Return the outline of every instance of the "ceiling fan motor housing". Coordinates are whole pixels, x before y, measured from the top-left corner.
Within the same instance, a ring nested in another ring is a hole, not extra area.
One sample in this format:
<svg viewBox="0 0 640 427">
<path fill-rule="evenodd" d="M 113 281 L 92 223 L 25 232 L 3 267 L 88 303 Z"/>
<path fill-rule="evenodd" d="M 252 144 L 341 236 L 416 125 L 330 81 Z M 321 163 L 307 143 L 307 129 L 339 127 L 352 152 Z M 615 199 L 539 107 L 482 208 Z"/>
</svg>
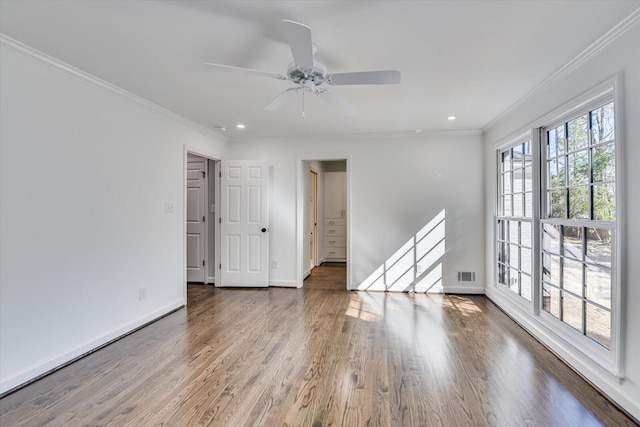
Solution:
<svg viewBox="0 0 640 427">
<path fill-rule="evenodd" d="M 305 70 L 298 67 L 293 61 L 289 63 L 287 73 L 288 78 L 295 83 L 298 83 L 306 81 L 311 81 L 317 86 L 325 82 L 325 78 L 327 73 L 326 67 L 321 63 L 317 61 L 313 61 L 313 65 L 314 65 L 312 70 Z"/>
</svg>

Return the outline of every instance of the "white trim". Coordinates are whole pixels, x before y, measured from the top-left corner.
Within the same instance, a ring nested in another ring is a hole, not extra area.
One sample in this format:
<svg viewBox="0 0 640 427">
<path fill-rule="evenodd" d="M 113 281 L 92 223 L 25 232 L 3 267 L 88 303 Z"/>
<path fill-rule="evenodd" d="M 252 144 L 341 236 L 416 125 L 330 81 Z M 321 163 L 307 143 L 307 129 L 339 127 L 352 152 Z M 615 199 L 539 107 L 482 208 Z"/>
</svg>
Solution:
<svg viewBox="0 0 640 427">
<path fill-rule="evenodd" d="M 293 288 L 297 288 L 297 281 L 295 280 L 270 280 L 269 282 L 269 286 L 272 287 L 282 287 Z"/>
<path fill-rule="evenodd" d="M 164 115 L 182 124 L 201 131 L 207 134 L 213 135 L 228 143 L 228 138 L 221 133 L 213 129 L 208 128 L 185 117 L 175 113 L 161 106 L 99 78 L 73 66 L 63 62 L 19 41 L 0 33 L 0 46 L 9 50 L 23 57 L 49 67 L 66 75 L 94 85 L 123 97 L 137 104 Z"/>
<path fill-rule="evenodd" d="M 482 129 L 471 129 L 467 130 L 426 130 L 422 132 L 410 131 L 392 131 L 361 133 L 338 133 L 317 135 L 316 139 L 334 139 L 357 140 L 386 139 L 393 137 L 420 138 L 427 137 L 448 137 L 471 136 L 482 136 L 483 132 Z M 263 137 L 259 137 L 259 140 L 266 141 L 299 140 L 300 138 L 309 139 L 309 134 L 293 134 L 289 135 L 271 135 Z M 246 141 L 255 141 L 257 137 L 245 136 L 234 137 L 233 141 L 241 142 Z"/>
<path fill-rule="evenodd" d="M 463 286 L 451 286 L 443 285 L 443 294 L 457 294 L 480 295 L 485 295 L 485 285 Z"/>
<path fill-rule="evenodd" d="M 595 41 L 558 69 L 498 115 L 482 127 L 482 131 L 486 131 L 503 118 L 510 111 L 523 103 L 529 98 L 549 87 L 554 83 L 565 77 L 609 46 L 616 40 L 630 30 L 640 22 L 640 8 L 637 8 L 629 15 Z"/>
<path fill-rule="evenodd" d="M 186 302 L 184 299 L 180 299 L 149 314 L 126 324 L 112 331 L 97 337 L 76 347 L 69 351 L 66 351 L 46 361 L 25 369 L 14 375 L 3 380 L 0 384 L 0 393 L 4 393 L 12 389 L 22 385 L 42 375 L 59 368 L 79 357 L 91 352 L 108 343 L 124 336 L 136 329 L 144 325 L 154 321 L 175 310 L 184 306 Z"/>
<path fill-rule="evenodd" d="M 213 276 L 207 276 L 207 284 L 214 284 L 215 286 L 215 277 Z"/>
</svg>

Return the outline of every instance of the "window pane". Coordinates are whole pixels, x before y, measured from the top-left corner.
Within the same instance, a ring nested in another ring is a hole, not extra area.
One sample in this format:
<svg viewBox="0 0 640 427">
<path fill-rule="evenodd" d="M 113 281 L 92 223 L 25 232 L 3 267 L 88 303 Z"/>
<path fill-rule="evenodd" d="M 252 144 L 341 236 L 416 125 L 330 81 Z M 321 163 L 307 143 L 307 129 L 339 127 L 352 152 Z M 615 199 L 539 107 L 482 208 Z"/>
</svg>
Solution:
<svg viewBox="0 0 640 427">
<path fill-rule="evenodd" d="M 511 170 L 511 150 L 508 150 L 504 152 L 503 153 L 502 161 L 503 165 L 503 171 L 507 171 Z"/>
<path fill-rule="evenodd" d="M 564 226 L 564 236 L 563 243 L 564 247 L 563 254 L 564 256 L 576 259 L 582 261 L 583 257 L 583 244 L 582 242 L 583 238 L 582 233 L 583 229 L 582 227 Z"/>
<path fill-rule="evenodd" d="M 573 186 L 576 185 L 587 184 L 589 183 L 590 173 L 588 161 L 588 150 L 583 150 L 572 154 L 568 155 L 569 163 L 569 185 Z"/>
<path fill-rule="evenodd" d="M 513 192 L 516 193 L 523 192 L 524 190 L 524 169 L 520 168 L 513 171 Z"/>
<path fill-rule="evenodd" d="M 613 143 L 611 143 L 595 147 L 592 149 L 593 161 L 593 182 L 613 182 L 615 179 L 615 152 Z"/>
<path fill-rule="evenodd" d="M 589 219 L 589 186 L 581 186 L 583 187 L 569 188 L 569 218 L 576 219 Z"/>
<path fill-rule="evenodd" d="M 565 157 L 559 157 L 548 162 L 548 166 L 549 170 L 548 173 L 548 186 L 551 188 L 556 188 L 565 186 Z"/>
<path fill-rule="evenodd" d="M 543 256 L 543 280 L 552 284 L 559 286 L 560 282 L 559 272 L 560 258 L 557 256 L 549 255 L 545 253 Z"/>
<path fill-rule="evenodd" d="M 590 301 L 595 302 L 607 308 L 611 308 L 611 272 L 610 268 L 602 266 L 587 266 L 586 273 L 586 298 Z"/>
<path fill-rule="evenodd" d="M 614 221 L 616 216 L 615 203 L 615 188 L 614 184 L 599 184 L 594 186 L 594 220 Z"/>
<path fill-rule="evenodd" d="M 512 216 L 512 202 L 511 204 L 512 197 L 511 195 L 510 195 L 503 196 L 502 206 L 503 208 L 503 215 L 506 216 Z"/>
<path fill-rule="evenodd" d="M 550 218 L 566 218 L 566 211 L 565 190 L 553 190 L 548 193 L 548 212 Z"/>
<path fill-rule="evenodd" d="M 503 193 L 511 193 L 512 191 L 511 178 L 511 172 L 508 172 L 503 175 L 503 183 L 502 190 L 503 188 Z"/>
<path fill-rule="evenodd" d="M 525 191 L 532 191 L 533 189 L 533 175 L 532 168 L 533 167 L 529 166 L 524 169 L 525 173 L 524 178 L 524 185 Z"/>
<path fill-rule="evenodd" d="M 560 314 L 560 292 L 557 288 L 549 286 L 545 284 L 543 287 L 543 310 L 544 310 L 556 317 L 559 318 Z"/>
<path fill-rule="evenodd" d="M 591 123 L 593 139 L 594 143 L 598 143 L 613 140 L 615 135 L 614 131 L 615 127 L 614 114 L 614 107 L 612 102 L 591 112 Z"/>
<path fill-rule="evenodd" d="M 564 259 L 563 268 L 563 288 L 572 292 L 582 297 L 583 293 L 583 284 L 582 263 L 575 261 Z"/>
<path fill-rule="evenodd" d="M 519 244 L 519 222 L 517 221 L 508 221 L 508 227 L 509 232 L 508 237 L 508 241 L 514 244 Z"/>
<path fill-rule="evenodd" d="M 577 118 L 573 120 L 568 123 L 568 143 L 569 151 L 573 151 L 578 149 L 588 147 L 588 115 L 584 115 Z"/>
<path fill-rule="evenodd" d="M 586 260 L 588 262 L 595 263 L 609 267 L 611 267 L 611 230 L 603 228 L 588 228 L 586 237 L 587 241 Z"/>
<path fill-rule="evenodd" d="M 498 266 L 498 283 L 504 285 L 507 283 L 506 268 L 507 267 L 503 264 L 499 263 Z"/>
<path fill-rule="evenodd" d="M 531 276 L 528 275 L 524 273 L 520 275 L 521 279 L 521 295 L 525 298 L 530 301 L 531 299 Z"/>
<path fill-rule="evenodd" d="M 533 194 L 530 192 L 526 193 L 525 194 L 525 209 L 524 216 L 530 219 L 533 215 Z"/>
<path fill-rule="evenodd" d="M 559 237 L 560 235 L 559 230 L 559 226 L 550 224 L 543 224 L 543 240 L 542 245 L 544 251 L 553 253 L 558 254 L 560 253 L 559 248 Z"/>
<path fill-rule="evenodd" d="M 531 236 L 532 224 L 527 222 L 521 222 L 520 224 L 521 230 L 520 228 L 521 238 L 521 245 L 530 248 L 532 245 L 531 240 Z"/>
<path fill-rule="evenodd" d="M 582 300 L 564 292 L 562 292 L 562 320 L 569 325 L 578 330 L 582 332 Z"/>
<path fill-rule="evenodd" d="M 521 193 L 517 193 L 513 195 L 513 215 L 516 216 L 520 217 L 524 215 L 524 211 L 523 210 L 524 206 L 523 199 L 523 194 Z"/>
<path fill-rule="evenodd" d="M 513 291 L 517 294 L 519 293 L 519 274 L 517 270 L 513 269 L 511 269 L 510 274 L 510 289 Z"/>
<path fill-rule="evenodd" d="M 564 154 L 565 150 L 565 130 L 564 125 L 561 125 L 555 129 L 548 132 L 549 144 L 549 158 L 559 155 Z"/>
<path fill-rule="evenodd" d="M 611 324 L 611 315 L 609 311 L 601 309 L 602 308 L 586 303 L 586 335 L 607 348 L 610 348 Z"/>
<path fill-rule="evenodd" d="M 526 248 L 521 248 L 521 268 L 520 266 L 521 271 L 531 274 L 532 273 L 531 268 L 531 260 L 532 254 L 530 249 Z"/>
<path fill-rule="evenodd" d="M 509 245 L 510 252 L 509 257 L 509 265 L 514 268 L 517 269 L 519 268 L 519 247 L 516 245 Z"/>
<path fill-rule="evenodd" d="M 517 169 L 522 167 L 522 149 L 523 149 L 522 145 L 518 145 L 512 148 L 512 167 L 513 169 Z"/>
</svg>

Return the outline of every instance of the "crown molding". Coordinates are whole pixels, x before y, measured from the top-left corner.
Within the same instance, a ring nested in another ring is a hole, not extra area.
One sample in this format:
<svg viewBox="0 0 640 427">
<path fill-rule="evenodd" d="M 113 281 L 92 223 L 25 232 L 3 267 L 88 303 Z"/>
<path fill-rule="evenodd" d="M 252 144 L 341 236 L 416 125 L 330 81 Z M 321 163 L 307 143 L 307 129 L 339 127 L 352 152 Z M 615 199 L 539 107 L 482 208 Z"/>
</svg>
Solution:
<svg viewBox="0 0 640 427">
<path fill-rule="evenodd" d="M 554 83 L 562 79 L 597 55 L 602 51 L 627 32 L 640 23 L 640 8 L 637 8 L 629 15 L 570 60 L 558 69 L 493 119 L 482 128 L 484 133 L 509 112 L 524 102 L 533 95 L 542 91 L 550 86 Z"/>
<path fill-rule="evenodd" d="M 204 134 L 210 135 L 220 139 L 225 142 L 228 142 L 228 137 L 213 129 L 208 128 L 187 118 L 169 110 L 141 97 L 77 68 L 63 62 L 32 47 L 10 37 L 0 32 L 0 47 L 4 48 L 23 57 L 49 67 L 66 75 L 91 84 L 116 94 L 146 108 L 159 113 L 179 123 L 195 129 Z"/>
</svg>

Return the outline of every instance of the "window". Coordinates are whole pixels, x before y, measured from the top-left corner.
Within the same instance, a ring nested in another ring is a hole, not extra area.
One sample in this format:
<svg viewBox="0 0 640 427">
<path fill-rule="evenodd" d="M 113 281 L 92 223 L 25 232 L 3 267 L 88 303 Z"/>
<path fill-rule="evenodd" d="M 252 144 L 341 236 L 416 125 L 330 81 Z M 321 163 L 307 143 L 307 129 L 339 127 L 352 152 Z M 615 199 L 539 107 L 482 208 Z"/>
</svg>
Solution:
<svg viewBox="0 0 640 427">
<path fill-rule="evenodd" d="M 619 148 L 615 130 L 616 109 L 613 99 L 613 85 L 603 85 L 568 106 L 565 114 L 555 112 L 542 119 L 546 126 L 533 130 L 530 138 L 524 137 L 507 144 L 497 151 L 497 196 L 495 272 L 496 289 L 529 309 L 534 320 L 555 332 L 557 336 L 617 376 L 621 371 L 621 345 L 619 341 L 621 294 L 618 282 L 619 214 L 617 157 Z"/>
<path fill-rule="evenodd" d="M 542 237 L 541 249 L 542 267 L 542 309 L 564 323 L 606 348 L 611 348 L 612 297 L 612 266 L 616 212 L 614 104 L 610 102 L 553 127 L 544 129 L 543 172 L 545 178 L 543 212 L 541 217 Z"/>
<path fill-rule="evenodd" d="M 516 294 L 530 301 L 532 296 L 532 230 L 533 208 L 533 172 L 532 149 L 531 141 L 525 141 L 499 153 L 499 203 L 497 225 L 498 254 L 497 259 L 497 282 L 505 286 Z"/>
</svg>

